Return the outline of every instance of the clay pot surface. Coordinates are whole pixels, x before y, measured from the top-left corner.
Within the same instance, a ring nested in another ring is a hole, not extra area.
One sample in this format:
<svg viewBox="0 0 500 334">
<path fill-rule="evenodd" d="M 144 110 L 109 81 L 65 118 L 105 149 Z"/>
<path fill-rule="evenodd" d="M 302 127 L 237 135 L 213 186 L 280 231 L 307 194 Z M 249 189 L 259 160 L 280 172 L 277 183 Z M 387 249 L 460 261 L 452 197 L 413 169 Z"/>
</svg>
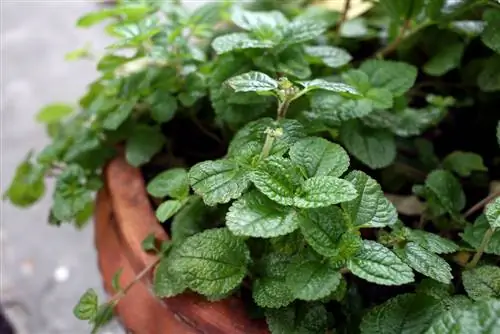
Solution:
<svg viewBox="0 0 500 334">
<path fill-rule="evenodd" d="M 121 269 L 120 286 L 124 287 L 149 265 L 156 261 L 156 256 L 142 251 L 141 242 L 153 232 L 158 240 L 169 240 L 168 236 L 157 220 L 147 195 L 144 181 L 140 170 L 129 165 L 122 155 L 108 163 L 104 173 L 105 187 L 97 194 L 95 214 L 95 242 L 98 254 L 98 262 L 106 291 L 112 296 L 115 292 L 112 286 L 112 279 L 116 272 Z M 169 299 L 160 299 L 154 296 L 152 289 L 153 272 L 149 271 L 142 280 L 136 283 L 120 301 L 116 308 L 117 315 L 126 329 L 135 334 L 175 334 L 179 333 L 236 334 L 269 334 L 265 322 L 252 320 L 248 318 L 241 300 L 232 298 L 216 302 L 210 302 L 195 293 L 186 293 Z"/>
</svg>

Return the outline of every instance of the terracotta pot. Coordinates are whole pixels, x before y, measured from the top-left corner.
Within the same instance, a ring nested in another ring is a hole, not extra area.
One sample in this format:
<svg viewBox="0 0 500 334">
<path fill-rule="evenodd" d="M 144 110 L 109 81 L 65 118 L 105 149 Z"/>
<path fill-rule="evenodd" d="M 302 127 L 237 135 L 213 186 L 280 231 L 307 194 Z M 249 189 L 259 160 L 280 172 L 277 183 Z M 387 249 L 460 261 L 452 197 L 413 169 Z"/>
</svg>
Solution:
<svg viewBox="0 0 500 334">
<path fill-rule="evenodd" d="M 105 186 L 98 194 L 95 213 L 95 242 L 98 254 L 98 262 L 106 290 L 110 295 L 115 293 L 111 284 L 114 274 L 121 268 L 123 269 L 120 281 L 121 286 L 125 286 L 150 264 L 156 260 L 156 256 L 142 251 L 141 243 L 150 233 L 154 233 L 159 240 L 165 240 L 169 238 L 157 220 L 146 193 L 145 184 L 139 169 L 130 166 L 123 157 L 118 157 L 108 164 L 105 171 Z M 153 272 L 151 271 L 132 287 L 117 305 L 116 312 L 123 324 L 130 332 L 138 334 L 176 334 L 180 333 L 235 334 L 260 334 L 269 333 L 265 322 L 250 320 L 246 314 L 242 301 L 236 298 L 231 298 L 217 302 L 209 302 L 199 295 L 188 293 L 163 300 L 154 296 L 151 289 Z"/>
</svg>

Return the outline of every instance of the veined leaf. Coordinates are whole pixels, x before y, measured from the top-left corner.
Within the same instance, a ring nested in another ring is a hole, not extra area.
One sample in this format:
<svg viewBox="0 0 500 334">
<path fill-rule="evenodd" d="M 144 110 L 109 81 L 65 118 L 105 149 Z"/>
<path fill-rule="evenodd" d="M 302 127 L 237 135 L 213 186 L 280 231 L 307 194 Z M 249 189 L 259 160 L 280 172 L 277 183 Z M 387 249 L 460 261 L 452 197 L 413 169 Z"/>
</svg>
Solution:
<svg viewBox="0 0 500 334">
<path fill-rule="evenodd" d="M 477 250 L 481 243 L 486 232 L 490 227 L 489 223 L 484 214 L 479 216 L 473 224 L 467 224 L 464 231 L 461 235 L 462 239 L 465 241 Z M 500 255 L 500 229 L 497 229 L 493 234 L 491 239 L 489 243 L 485 246 L 484 252 L 490 254 Z"/>
<path fill-rule="evenodd" d="M 465 289 L 469 297 L 474 300 L 478 300 L 492 298 L 500 298 L 500 267 L 491 265 L 482 266 L 470 269 L 466 269 L 462 274 L 462 281 Z"/>
<path fill-rule="evenodd" d="M 416 230 L 406 229 L 406 237 L 407 239 L 416 243 L 422 247 L 433 253 L 439 254 L 443 254 L 456 252 L 460 247 L 452 241 L 441 237 L 435 234 L 420 230 Z"/>
<path fill-rule="evenodd" d="M 274 47 L 277 44 L 273 41 L 269 40 L 261 40 L 253 38 L 247 33 L 230 33 L 232 34 L 223 35 L 218 37 L 214 39 L 212 43 L 212 47 L 219 55 L 236 50 L 251 49 L 253 48 L 258 49 L 265 49 Z"/>
<path fill-rule="evenodd" d="M 443 165 L 446 169 L 451 170 L 458 174 L 459 176 L 466 177 L 470 176 L 474 171 L 487 171 L 487 169 L 483 162 L 483 160 L 481 156 L 477 154 L 469 152 L 458 151 L 454 151 L 444 158 Z"/>
<path fill-rule="evenodd" d="M 232 88 L 237 92 L 257 92 L 273 90 L 278 88 L 278 82 L 267 75 L 263 73 L 259 72 L 252 71 L 247 73 L 236 76 L 231 78 L 227 81 L 228 85 Z"/>
<path fill-rule="evenodd" d="M 351 183 L 343 179 L 331 176 L 316 176 L 306 180 L 302 185 L 298 193 L 294 198 L 293 205 L 302 208 L 313 208 L 324 207 L 352 200 L 358 196 L 358 193 Z"/>
<path fill-rule="evenodd" d="M 148 193 L 153 196 L 158 198 L 162 198 L 168 196 L 178 199 L 182 199 L 186 197 L 189 192 L 188 175 L 186 170 L 182 168 L 173 168 L 159 174 L 148 183 L 147 188 Z"/>
<path fill-rule="evenodd" d="M 359 92 L 353 87 L 344 83 L 330 82 L 323 79 L 316 79 L 309 81 L 299 81 L 298 83 L 304 87 L 308 91 L 314 90 L 316 89 L 320 89 L 336 93 L 340 93 L 349 94 L 355 96 L 360 96 Z"/>
<path fill-rule="evenodd" d="M 395 97 L 403 95 L 406 92 L 414 85 L 417 75 L 417 70 L 414 66 L 401 62 L 382 60 L 376 60 L 372 59 L 364 62 L 359 69 L 368 75 L 370 82 L 373 87 L 384 88 L 392 92 Z"/>
<path fill-rule="evenodd" d="M 272 334 L 312 334 L 323 333 L 326 331 L 328 322 L 327 312 L 324 306 L 320 304 L 311 304 L 313 305 L 302 306 L 298 305 L 298 306 L 293 305 L 285 308 L 273 309 L 265 309 L 266 321 Z"/>
<path fill-rule="evenodd" d="M 487 205 L 486 206 L 485 211 L 485 215 L 487 220 L 491 227 L 496 229 L 500 229 L 500 197 L 497 197 L 497 198 Z"/>
<path fill-rule="evenodd" d="M 344 66 L 352 60 L 352 56 L 345 50 L 337 47 L 329 46 L 306 46 L 304 47 L 306 54 L 312 57 L 320 59 L 327 66 L 334 68 L 338 68 Z"/>
<path fill-rule="evenodd" d="M 278 29 L 288 24 L 288 20 L 281 12 L 277 11 L 250 11 L 244 10 L 240 7 L 235 7 L 231 15 L 231 20 L 239 27 L 246 30 L 253 31 L 265 28 L 268 29 Z"/>
</svg>

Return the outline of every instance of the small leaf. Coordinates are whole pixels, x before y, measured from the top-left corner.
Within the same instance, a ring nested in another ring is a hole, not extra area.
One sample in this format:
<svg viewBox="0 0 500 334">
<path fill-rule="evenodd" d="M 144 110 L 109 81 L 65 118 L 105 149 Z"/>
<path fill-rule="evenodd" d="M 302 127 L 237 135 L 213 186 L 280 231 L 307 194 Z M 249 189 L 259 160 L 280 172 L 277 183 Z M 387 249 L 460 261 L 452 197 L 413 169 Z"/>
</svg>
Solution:
<svg viewBox="0 0 500 334">
<path fill-rule="evenodd" d="M 477 83 L 480 89 L 485 92 L 495 92 L 500 90 L 500 55 L 495 55 L 485 60 L 484 65 L 477 78 Z"/>
<path fill-rule="evenodd" d="M 340 283 L 342 276 L 334 267 L 317 260 L 302 260 L 289 267 L 286 283 L 293 294 L 295 298 L 308 301 L 317 300 L 321 299 L 329 295 L 336 290 Z"/>
<path fill-rule="evenodd" d="M 110 322 L 113 316 L 113 314 L 115 303 L 106 303 L 99 305 L 95 317 L 92 321 L 93 325 L 92 334 L 96 334 L 99 329 Z"/>
<path fill-rule="evenodd" d="M 187 202 L 177 214 L 173 218 L 171 226 L 171 232 L 172 238 L 175 243 L 180 243 L 187 238 L 204 230 L 210 226 L 211 220 L 209 215 L 214 209 L 214 208 L 206 206 L 201 198 L 197 196 L 190 197 Z"/>
<path fill-rule="evenodd" d="M 373 111 L 373 102 L 367 98 L 353 99 L 329 92 L 325 91 L 316 91 L 310 95 L 311 105 L 311 114 L 313 118 L 328 124 L 338 125 L 339 121 L 346 121 L 351 119 L 363 117 L 369 114 Z"/>
<path fill-rule="evenodd" d="M 498 10 L 490 9 L 483 12 L 483 20 L 485 20 L 487 24 L 481 36 L 481 38 L 484 44 L 496 52 L 500 54 L 500 36 L 499 32 L 500 22 L 500 14 Z"/>
<path fill-rule="evenodd" d="M 305 46 L 304 48 L 306 53 L 310 56 L 315 58 L 319 58 L 327 66 L 333 68 L 338 68 L 343 66 L 347 64 L 352 60 L 352 56 L 345 50 L 337 47 L 329 46 Z"/>
<path fill-rule="evenodd" d="M 443 170 L 433 170 L 427 177 L 425 183 L 425 187 L 429 189 L 435 197 L 439 204 L 449 213 L 453 213 L 461 211 L 465 206 L 465 195 L 459 182 L 451 173 Z"/>
<path fill-rule="evenodd" d="M 376 169 L 389 166 L 396 159 L 396 147 L 394 137 L 388 132 L 383 130 L 370 128 L 363 125 L 358 121 L 353 120 L 343 123 L 340 132 L 340 137 L 348 152 L 372 169 Z"/>
<path fill-rule="evenodd" d="M 243 240 L 232 235 L 230 231 L 223 228 L 217 229 L 210 229 L 190 237 L 186 239 L 174 253 L 171 253 L 172 259 L 171 268 L 174 274 L 181 278 L 187 285 L 191 289 L 199 293 L 207 295 L 222 294 L 229 292 L 240 284 L 246 273 L 246 268 L 250 254 L 248 249 Z"/>
<path fill-rule="evenodd" d="M 298 214 L 294 209 L 276 204 L 258 191 L 253 190 L 242 197 L 231 205 L 226 216 L 226 225 L 231 232 L 236 235 L 266 238 L 274 237 L 284 235 L 292 232 L 298 228 Z"/>
<path fill-rule="evenodd" d="M 165 142 L 165 138 L 160 129 L 155 127 L 150 127 L 141 125 L 136 127 L 130 138 L 127 139 L 125 151 L 127 161 L 133 166 L 136 167 L 140 166 L 150 161 L 153 156 L 161 150 Z"/>
<path fill-rule="evenodd" d="M 458 42 L 446 44 L 435 53 L 431 58 L 423 67 L 424 72 L 430 75 L 435 76 L 441 76 L 445 74 L 451 70 L 459 66 L 465 49 L 465 44 L 459 40 Z"/>
<path fill-rule="evenodd" d="M 188 174 L 184 168 L 173 168 L 159 174 L 149 182 L 147 186 L 147 190 L 150 195 L 154 197 L 161 198 L 168 196 L 177 199 L 183 199 L 187 197 L 189 192 Z"/>
<path fill-rule="evenodd" d="M 428 295 L 422 294 L 402 294 L 390 299 L 384 303 L 371 309 L 364 315 L 360 326 L 361 334 L 421 334 L 430 326 L 436 317 L 440 315 L 443 309 L 438 300 Z"/>
<path fill-rule="evenodd" d="M 286 26 L 284 31 L 283 42 L 285 45 L 289 45 L 301 43 L 317 38 L 325 32 L 328 26 L 325 22 L 302 19 L 296 19 Z"/>
<path fill-rule="evenodd" d="M 73 107 L 67 104 L 61 103 L 52 103 L 54 104 L 47 105 L 39 111 L 39 112 L 36 116 L 36 120 L 39 122 L 48 124 L 58 122 L 69 115 L 73 112 Z"/>
<path fill-rule="evenodd" d="M 266 321 L 272 334 L 312 334 L 325 333 L 327 329 L 328 321 L 327 311 L 323 305 L 319 304 L 313 304 L 301 307 L 293 305 L 286 308 L 272 309 L 265 309 Z"/>
<path fill-rule="evenodd" d="M 175 274 L 172 269 L 172 264 L 171 257 L 167 256 L 161 260 L 155 269 L 154 273 L 153 288 L 155 295 L 161 298 L 167 298 L 172 297 L 185 291 L 187 287 L 185 282 L 181 278 L 181 277 Z"/>
<path fill-rule="evenodd" d="M 316 176 L 306 180 L 301 187 L 298 194 L 294 198 L 293 205 L 302 208 L 313 208 L 324 207 L 352 200 L 358 196 L 358 193 L 352 184 L 346 180 L 331 176 Z"/>
<path fill-rule="evenodd" d="M 380 185 L 373 179 L 363 172 L 359 171 L 353 171 L 347 175 L 345 179 L 353 184 L 357 191 L 360 195 L 352 201 L 342 203 L 342 207 L 349 217 L 352 224 L 358 228 L 365 227 L 382 227 L 396 224 L 398 215 L 396 209 L 392 203 L 385 197 Z"/>
<path fill-rule="evenodd" d="M 400 285 L 412 282 L 414 281 L 414 275 L 410 267 L 404 263 L 392 252 L 387 248 L 376 242 L 364 239 L 362 249 L 351 259 L 347 262 L 347 266 L 353 274 L 368 281 L 382 285 Z"/>
<path fill-rule="evenodd" d="M 407 229 L 407 239 L 414 242 L 424 248 L 430 252 L 438 254 L 443 254 L 456 252 L 460 247 L 452 241 L 441 237 L 435 234 L 420 230 L 413 230 Z"/>
<path fill-rule="evenodd" d="M 98 297 L 96 292 L 92 289 L 88 289 L 80 298 L 77 304 L 73 310 L 74 316 L 81 320 L 91 320 L 95 318 L 97 312 L 98 306 Z"/>
<path fill-rule="evenodd" d="M 21 207 L 28 207 L 35 203 L 42 197 L 45 192 L 46 187 L 45 187 L 43 171 L 39 169 L 29 161 L 29 156 L 24 161 L 20 163 L 16 169 L 15 174 L 11 182 L 4 195 L 4 197 L 9 199 L 12 204 Z"/>
<path fill-rule="evenodd" d="M 479 249 L 481 243 L 486 232 L 490 227 L 485 215 L 484 214 L 479 216 L 473 224 L 467 224 L 464 231 L 461 235 L 462 239 L 476 249 Z M 490 254 L 500 255 L 500 229 L 494 232 L 490 241 L 485 247 L 484 252 Z"/>
<path fill-rule="evenodd" d="M 214 161 L 204 161 L 193 166 L 189 172 L 189 181 L 195 193 L 201 196 L 207 205 L 212 206 L 218 203 L 226 203 L 233 199 L 240 197 L 243 192 L 248 188 L 249 184 L 248 176 L 246 170 L 242 168 L 236 163 L 230 160 L 216 160 Z"/>
<path fill-rule="evenodd" d="M 141 245 L 143 250 L 147 252 L 156 250 L 156 237 L 154 233 L 151 233 L 142 241 Z"/>
<path fill-rule="evenodd" d="M 230 78 L 227 82 L 230 87 L 233 88 L 235 92 L 255 92 L 268 91 L 273 90 L 278 88 L 278 82 L 266 74 L 259 72 L 252 71 Z"/>
<path fill-rule="evenodd" d="M 309 81 L 299 81 L 298 83 L 304 87 L 307 91 L 311 91 L 317 89 L 325 90 L 336 93 L 340 93 L 349 94 L 355 96 L 360 95 L 358 91 L 353 87 L 349 85 L 342 83 L 334 82 L 330 82 L 323 79 L 316 79 Z"/>
<path fill-rule="evenodd" d="M 400 254 L 402 259 L 415 270 L 420 273 L 445 284 L 449 284 L 454 276 L 451 273 L 451 268 L 447 262 L 440 257 L 432 253 L 413 242 L 408 242 L 403 251 L 396 254 Z"/>
<path fill-rule="evenodd" d="M 365 96 L 372 104 L 374 108 L 382 110 L 383 109 L 388 109 L 393 107 L 393 98 L 392 93 L 388 90 L 384 88 L 371 88 L 366 92 Z"/>
<path fill-rule="evenodd" d="M 401 62 L 382 60 L 376 60 L 372 59 L 364 62 L 359 69 L 368 75 L 371 85 L 378 88 L 384 88 L 392 92 L 395 97 L 400 96 L 407 92 L 414 84 L 417 76 L 417 68 L 411 65 Z"/>
<path fill-rule="evenodd" d="M 470 298 L 477 301 L 477 300 L 493 298 L 500 298 L 500 267 L 488 265 L 487 265 L 465 270 L 462 274 L 462 282 L 467 293 Z"/>
<path fill-rule="evenodd" d="M 160 204 L 156 210 L 156 215 L 157 219 L 161 222 L 165 222 L 166 221 L 173 216 L 182 208 L 183 204 L 183 202 L 176 200 L 168 200 Z"/>
<path fill-rule="evenodd" d="M 162 93 L 160 97 L 157 97 L 151 107 L 151 117 L 159 123 L 164 123 L 169 121 L 173 118 L 178 107 L 177 99 L 173 96 L 169 94 Z"/>
<path fill-rule="evenodd" d="M 244 10 L 238 6 L 233 11 L 231 16 L 231 20 L 239 27 L 246 30 L 252 31 L 262 29 L 277 29 L 288 24 L 288 20 L 281 12 L 273 10 L 274 11 L 250 11 Z"/>
<path fill-rule="evenodd" d="M 487 205 L 486 206 L 485 211 L 485 215 L 488 222 L 492 228 L 496 229 L 500 229 L 500 196 L 494 200 Z"/>
<path fill-rule="evenodd" d="M 481 156 L 477 154 L 468 152 L 459 151 L 455 151 L 446 156 L 446 157 L 443 161 L 443 166 L 447 169 L 453 171 L 459 175 L 459 176 L 466 177 L 470 176 L 474 171 L 487 171 L 487 169 L 483 162 L 483 160 Z"/>
<path fill-rule="evenodd" d="M 121 268 L 113 275 L 112 282 L 112 286 L 115 291 L 115 292 L 123 290 L 122 289 L 120 283 L 120 279 L 123 272 L 123 268 Z"/>
<path fill-rule="evenodd" d="M 218 37 L 214 39 L 212 43 L 212 47 L 216 52 L 217 54 L 221 55 L 230 51 L 248 49 L 254 48 L 259 49 L 265 49 L 274 47 L 276 44 L 276 42 L 269 40 L 261 40 L 253 38 L 247 33 L 230 33 L 232 34 L 223 35 Z"/>
<path fill-rule="evenodd" d="M 339 145 L 322 138 L 316 137 L 308 137 L 297 142 L 292 146 L 289 153 L 291 160 L 306 170 L 308 177 L 328 175 L 331 176 L 339 177 L 349 168 L 349 157 L 346 151 Z"/>
</svg>

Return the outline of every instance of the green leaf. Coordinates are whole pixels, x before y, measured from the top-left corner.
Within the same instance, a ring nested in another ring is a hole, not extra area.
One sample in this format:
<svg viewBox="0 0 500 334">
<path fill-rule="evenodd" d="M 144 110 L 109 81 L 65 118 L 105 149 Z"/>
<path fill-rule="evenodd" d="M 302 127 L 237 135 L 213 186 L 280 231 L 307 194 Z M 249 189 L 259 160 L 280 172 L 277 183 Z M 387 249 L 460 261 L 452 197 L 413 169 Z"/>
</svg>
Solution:
<svg viewBox="0 0 500 334">
<path fill-rule="evenodd" d="M 314 58 L 320 59 L 322 63 L 329 67 L 334 68 L 338 68 L 343 66 L 347 64 L 352 60 L 352 56 L 345 50 L 337 47 L 329 46 L 305 46 L 304 49 L 307 55 Z"/>
<path fill-rule="evenodd" d="M 250 11 L 244 10 L 238 6 L 233 11 L 231 17 L 231 21 L 239 27 L 246 30 L 253 31 L 257 31 L 261 29 L 278 29 L 288 24 L 288 20 L 281 12 L 273 10 L 274 11 Z"/>
<path fill-rule="evenodd" d="M 141 243 L 141 246 L 143 250 L 147 252 L 156 250 L 156 237 L 154 233 L 150 233 Z"/>
<path fill-rule="evenodd" d="M 452 241 L 441 237 L 435 234 L 420 230 L 412 230 L 406 228 L 406 239 L 410 241 L 414 242 L 424 248 L 430 252 L 438 254 L 444 254 L 456 252 L 460 247 Z"/>
<path fill-rule="evenodd" d="M 47 105 L 39 111 L 39 112 L 36 116 L 36 120 L 39 122 L 49 124 L 58 122 L 69 115 L 73 112 L 73 107 L 67 104 L 61 103 L 54 103 Z"/>
<path fill-rule="evenodd" d="M 492 299 L 493 300 L 484 301 L 473 304 L 473 305 L 461 308 L 453 308 L 439 316 L 425 333 L 426 334 L 440 334 L 444 333 L 463 334 L 479 334 L 494 333 L 496 328 L 499 328 L 500 324 L 500 301 Z"/>
<path fill-rule="evenodd" d="M 358 91 L 353 87 L 349 85 L 342 83 L 334 82 L 330 82 L 323 79 L 316 79 L 309 81 L 299 81 L 298 83 L 304 87 L 307 91 L 311 91 L 316 89 L 320 89 L 336 93 L 340 93 L 349 94 L 355 96 L 360 95 Z"/>
<path fill-rule="evenodd" d="M 203 200 L 197 196 L 192 196 L 176 215 L 173 218 L 171 226 L 171 232 L 172 238 L 175 243 L 179 243 L 183 241 L 187 238 L 197 233 L 201 232 L 205 229 L 210 226 L 211 221 L 210 220 L 209 215 L 215 208 L 205 206 Z"/>
<path fill-rule="evenodd" d="M 125 153 L 127 161 L 133 166 L 137 167 L 149 162 L 154 155 L 160 151 L 165 143 L 165 138 L 160 129 L 158 128 L 141 125 L 136 127 L 130 138 L 129 137 L 126 143 Z"/>
<path fill-rule="evenodd" d="M 383 168 L 388 166 L 396 159 L 396 146 L 393 135 L 386 131 L 378 129 L 373 129 L 365 126 L 358 121 L 353 120 L 343 123 L 340 132 L 340 138 L 347 150 L 355 157 L 368 166 L 373 169 Z"/>
<path fill-rule="evenodd" d="M 445 74 L 451 70 L 457 68 L 460 64 L 463 54 L 465 50 L 465 44 L 460 41 L 455 42 L 447 44 L 440 48 L 423 67 L 424 72 L 430 75 L 435 76 L 441 76 Z"/>
<path fill-rule="evenodd" d="M 299 220 L 297 212 L 292 208 L 279 205 L 275 203 L 257 190 L 253 190 L 234 202 L 230 208 L 226 216 L 226 225 L 231 232 L 236 235 L 266 238 L 274 237 L 284 235 L 292 232 L 297 229 Z"/>
<path fill-rule="evenodd" d="M 236 50 L 251 49 L 253 48 L 258 49 L 265 49 L 274 47 L 276 44 L 274 41 L 270 40 L 257 39 L 253 38 L 247 33 L 233 33 L 221 36 L 214 39 L 212 43 L 212 47 L 219 55 Z"/>
<path fill-rule="evenodd" d="M 162 92 L 161 96 L 155 96 L 155 99 L 151 107 L 151 117 L 159 123 L 164 123 L 169 121 L 173 118 L 178 107 L 177 99 L 173 96 L 169 94 L 166 94 Z"/>
<path fill-rule="evenodd" d="M 237 92 L 257 92 L 268 91 L 273 90 L 278 88 L 278 82 L 264 73 L 252 71 L 230 78 L 226 83 Z"/>
<path fill-rule="evenodd" d="M 372 59 L 364 62 L 359 69 L 369 76 L 371 86 L 379 88 L 384 88 L 390 91 L 395 97 L 400 96 L 407 92 L 414 84 L 417 76 L 417 68 L 411 65 L 401 62 L 382 60 L 376 60 Z"/>
<path fill-rule="evenodd" d="M 122 288 L 120 284 L 120 279 L 123 272 L 123 268 L 120 268 L 119 270 L 114 273 L 112 280 L 112 288 L 117 292 L 122 290 Z"/>
<path fill-rule="evenodd" d="M 385 197 L 380 185 L 372 178 L 363 172 L 359 171 L 353 171 L 344 178 L 348 181 L 352 183 L 360 195 L 352 201 L 342 203 L 342 207 L 349 217 L 351 224 L 359 228 L 364 227 L 382 227 L 392 225 L 396 223 L 398 217 L 396 209 L 392 203 Z"/>
<path fill-rule="evenodd" d="M 292 45 L 294 46 L 288 47 L 284 50 L 278 55 L 278 59 L 273 63 L 271 59 L 266 55 L 262 56 L 265 61 L 270 62 L 269 70 L 280 72 L 286 76 L 292 77 L 296 77 L 299 79 L 305 79 L 311 76 L 311 71 L 309 63 L 307 59 L 304 52 L 301 47 L 297 45 Z"/>
<path fill-rule="evenodd" d="M 325 333 L 327 328 L 328 320 L 327 312 L 324 306 L 320 304 L 314 304 L 305 306 L 307 305 L 290 306 L 286 308 L 272 309 L 265 309 L 266 321 L 272 334 L 312 334 Z"/>
<path fill-rule="evenodd" d="M 98 298 L 97 294 L 94 289 L 88 289 L 80 298 L 77 304 L 74 308 L 73 313 L 78 319 L 83 320 L 90 320 L 94 318 L 97 312 L 98 306 Z"/>
<path fill-rule="evenodd" d="M 172 297 L 181 293 L 185 291 L 187 287 L 185 282 L 181 278 L 178 274 L 177 276 L 172 269 L 173 262 L 170 256 L 166 256 L 168 257 L 162 259 L 156 267 L 154 273 L 153 284 L 153 288 L 155 295 L 161 298 L 167 298 Z"/>
<path fill-rule="evenodd" d="M 455 213 L 461 211 L 465 206 L 465 195 L 459 182 L 450 172 L 442 170 L 434 170 L 426 177 L 425 186 L 433 195 L 438 203 L 449 213 Z"/>
<path fill-rule="evenodd" d="M 156 215 L 157 219 L 161 222 L 165 222 L 166 221 L 173 216 L 182 208 L 183 204 L 184 203 L 178 200 L 168 200 L 160 204 L 156 210 Z"/>
<path fill-rule="evenodd" d="M 428 295 L 422 294 L 402 294 L 390 299 L 384 303 L 371 309 L 364 315 L 360 326 L 361 334 L 421 334 L 430 326 L 436 317 L 440 315 L 443 309 L 438 300 Z"/>
<path fill-rule="evenodd" d="M 220 229 L 210 229 L 195 235 L 188 238 L 175 250 L 171 254 L 172 258 L 172 262 L 170 267 L 175 275 L 183 280 L 189 288 L 199 293 L 206 295 L 224 294 L 230 291 L 240 284 L 247 271 L 246 267 L 250 256 L 249 251 L 243 240 L 232 235 L 230 231 L 221 227 Z"/>
<path fill-rule="evenodd" d="M 154 197 L 161 198 L 168 196 L 177 199 L 183 199 L 187 197 L 189 193 L 189 189 L 188 176 L 187 171 L 183 168 L 173 168 L 159 174 L 150 181 L 147 186 L 147 190 L 150 195 Z"/>
<path fill-rule="evenodd" d="M 464 270 L 462 274 L 462 280 L 464 288 L 470 298 L 477 301 L 478 300 L 493 298 L 500 298 L 500 266 L 485 265 L 478 267 Z"/>
<path fill-rule="evenodd" d="M 35 165 L 30 162 L 30 157 L 28 156 L 24 161 L 20 163 L 16 169 L 15 174 L 11 182 L 4 195 L 4 197 L 9 199 L 12 204 L 21 207 L 27 207 L 32 205 L 38 201 L 42 197 L 45 192 L 45 187 L 43 170 L 40 169 Z"/>
<path fill-rule="evenodd" d="M 374 108 L 379 109 L 388 109 L 393 107 L 393 98 L 392 93 L 388 90 L 384 88 L 371 88 L 366 92 L 365 96 L 372 104 Z"/>
<path fill-rule="evenodd" d="M 109 18 L 113 18 L 116 16 L 122 16 L 128 20 L 136 20 L 141 18 L 147 14 L 150 10 L 150 7 L 143 4 L 132 4 L 130 3 L 125 6 L 118 6 L 120 7 L 102 9 L 98 11 L 91 12 L 85 15 L 80 17 L 77 22 L 77 26 L 86 28 L 96 24 L 104 20 Z"/>
<path fill-rule="evenodd" d="M 332 206 L 316 209 L 305 210 L 301 213 L 300 220 L 300 229 L 307 242 L 315 251 L 324 256 L 329 257 L 338 257 L 341 250 L 339 248 L 340 239 L 343 233 L 347 231 L 347 223 L 342 212 L 338 207 Z"/>
<path fill-rule="evenodd" d="M 459 175 L 459 176 L 466 177 L 470 176 L 474 171 L 487 171 L 487 169 L 483 162 L 483 160 L 481 156 L 477 154 L 469 152 L 458 151 L 454 151 L 445 157 L 443 161 L 443 166 L 447 169 L 453 171 Z"/>
<path fill-rule="evenodd" d="M 195 193 L 201 196 L 206 204 L 212 206 L 219 203 L 226 203 L 241 196 L 241 195 L 249 186 L 248 174 L 246 170 L 241 167 L 233 160 L 222 160 L 204 161 L 193 166 L 189 172 L 189 181 Z"/>
<path fill-rule="evenodd" d="M 308 259 L 300 259 L 290 266 L 287 273 L 286 283 L 293 294 L 295 298 L 308 301 L 317 300 L 326 297 L 336 290 L 340 283 L 342 276 L 333 266 L 327 263 L 326 264 L 318 260 Z"/>
<path fill-rule="evenodd" d="M 293 205 L 302 208 L 313 208 L 324 207 L 352 200 L 358 196 L 358 193 L 352 184 L 346 180 L 331 176 L 316 176 L 306 180 L 299 189 L 298 193 L 294 198 Z"/>
<path fill-rule="evenodd" d="M 473 224 L 467 224 L 464 231 L 461 235 L 462 239 L 465 241 L 477 250 L 481 243 L 486 232 L 490 227 L 485 215 L 484 214 L 479 216 Z M 495 230 L 489 242 L 484 250 L 485 253 L 491 254 L 500 255 L 500 230 Z"/>
<path fill-rule="evenodd" d="M 373 102 L 367 98 L 355 99 L 348 98 L 325 91 L 316 91 L 310 95 L 311 103 L 311 114 L 313 118 L 326 123 L 327 124 L 339 125 L 337 123 L 355 118 L 359 118 L 367 115 L 373 111 Z"/>
<path fill-rule="evenodd" d="M 119 104 L 118 106 L 114 105 L 107 112 L 104 118 L 103 123 L 103 128 L 110 130 L 116 130 L 128 119 L 137 103 L 137 99 L 132 99 L 131 101 L 127 101 Z"/>
<path fill-rule="evenodd" d="M 101 304 L 98 308 L 95 316 L 93 320 L 92 318 L 93 327 L 91 333 L 92 334 L 97 334 L 97 331 L 101 328 L 107 324 L 112 320 L 114 312 L 115 303 L 108 302 Z"/>
<path fill-rule="evenodd" d="M 500 196 L 485 206 L 485 215 L 487 220 L 491 227 L 496 229 L 500 229 Z"/>
<path fill-rule="evenodd" d="M 485 60 L 484 65 L 477 78 L 477 83 L 481 90 L 485 92 L 495 92 L 500 90 L 500 55 L 495 55 Z"/>
<path fill-rule="evenodd" d="M 481 36 L 481 38 L 484 44 L 496 52 L 500 54 L 500 12 L 496 9 L 488 9 L 483 14 L 483 19 L 487 24 Z"/>
<path fill-rule="evenodd" d="M 307 177 L 322 176 L 326 175 L 339 177 L 349 168 L 349 157 L 346 151 L 339 145 L 322 138 L 316 137 L 309 137 L 297 141 L 291 148 L 289 154 L 291 160 L 300 166 L 306 171 Z"/>
<path fill-rule="evenodd" d="M 413 242 L 408 242 L 402 251 L 396 253 L 408 264 L 408 265 L 418 272 L 445 284 L 449 284 L 453 278 L 450 265 L 440 257 Z"/>
<path fill-rule="evenodd" d="M 387 248 L 376 242 L 368 240 L 364 240 L 361 250 L 352 258 L 348 260 L 347 267 L 353 274 L 370 282 L 382 285 L 402 285 L 414 281 L 414 275 L 410 267 L 403 262 L 392 252 Z"/>
<path fill-rule="evenodd" d="M 289 45 L 302 43 L 316 38 L 323 34 L 327 30 L 328 26 L 325 22 L 320 21 L 316 21 L 304 19 L 296 19 L 286 26 L 284 31 L 284 35 L 282 40 L 284 45 Z"/>
</svg>

